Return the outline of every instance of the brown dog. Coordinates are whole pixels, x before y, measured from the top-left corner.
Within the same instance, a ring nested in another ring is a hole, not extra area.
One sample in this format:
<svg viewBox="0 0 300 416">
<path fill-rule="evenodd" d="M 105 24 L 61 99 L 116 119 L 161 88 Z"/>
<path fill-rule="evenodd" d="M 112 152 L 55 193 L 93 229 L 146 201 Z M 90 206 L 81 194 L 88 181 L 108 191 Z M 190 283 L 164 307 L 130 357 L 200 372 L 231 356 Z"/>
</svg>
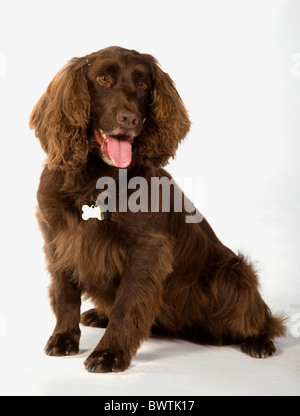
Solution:
<svg viewBox="0 0 300 416">
<path fill-rule="evenodd" d="M 111 47 L 81 58 L 74 58 L 56 75 L 32 112 L 30 123 L 48 156 L 38 191 L 38 219 L 44 237 L 47 262 L 52 281 L 50 291 L 51 303 L 57 319 L 56 327 L 45 348 L 46 354 L 58 356 L 75 354 L 79 352 L 81 295 L 84 294 L 93 300 L 96 308 L 82 315 L 82 324 L 107 327 L 105 334 L 85 363 L 87 370 L 93 372 L 123 371 L 127 368 L 140 345 L 152 332 L 218 345 L 240 343 L 244 352 L 260 358 L 272 355 L 275 351 L 272 339 L 285 334 L 283 318 L 273 316 L 259 294 L 257 277 L 253 268 L 242 255 L 234 253 L 220 242 L 205 219 L 200 222 L 186 220 L 191 213 L 184 205 L 182 210 L 175 209 L 175 186 L 169 195 L 170 210 L 161 209 L 165 197 L 162 185 L 157 188 L 158 209 L 153 210 L 153 194 L 150 190 L 154 179 L 171 178 L 162 168 L 175 153 L 179 143 L 189 131 L 190 123 L 184 106 L 169 76 L 162 71 L 152 56 L 116 47 Z M 95 188 L 100 179 L 109 178 L 116 183 L 115 201 L 103 215 L 96 203 L 105 205 L 105 198 L 97 199 L 100 190 Z M 138 209 L 127 209 L 135 196 L 130 181 L 138 177 L 139 183 L 150 186 L 138 197 L 146 203 Z M 99 210 L 95 217 L 84 221 L 81 208 L 86 205 Z M 126 177 L 119 176 L 126 167 Z M 179 193 L 179 201 L 185 197 Z"/>
</svg>

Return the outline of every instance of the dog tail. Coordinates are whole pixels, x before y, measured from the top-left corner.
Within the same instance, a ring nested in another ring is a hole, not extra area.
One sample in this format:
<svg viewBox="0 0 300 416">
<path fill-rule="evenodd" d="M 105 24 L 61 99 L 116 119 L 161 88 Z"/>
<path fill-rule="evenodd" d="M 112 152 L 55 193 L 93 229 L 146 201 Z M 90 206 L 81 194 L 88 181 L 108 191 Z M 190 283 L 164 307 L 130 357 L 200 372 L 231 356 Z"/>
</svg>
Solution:
<svg viewBox="0 0 300 416">
<path fill-rule="evenodd" d="M 287 321 L 287 317 L 285 317 L 283 313 L 273 315 L 270 311 L 268 307 L 267 309 L 267 315 L 265 323 L 264 332 L 264 336 L 265 334 L 268 338 L 272 339 L 285 336 L 287 332 L 286 321 Z"/>
</svg>

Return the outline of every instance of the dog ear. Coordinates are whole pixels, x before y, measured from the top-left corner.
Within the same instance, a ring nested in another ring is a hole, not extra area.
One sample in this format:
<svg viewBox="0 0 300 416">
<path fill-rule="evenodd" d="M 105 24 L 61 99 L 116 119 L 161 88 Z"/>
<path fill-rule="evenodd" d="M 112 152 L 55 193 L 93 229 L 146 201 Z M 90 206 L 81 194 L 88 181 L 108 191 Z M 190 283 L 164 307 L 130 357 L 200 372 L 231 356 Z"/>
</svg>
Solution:
<svg viewBox="0 0 300 416">
<path fill-rule="evenodd" d="M 142 137 L 137 148 L 139 161 L 145 165 L 163 166 L 166 165 L 170 157 L 174 157 L 180 141 L 184 139 L 190 129 L 191 124 L 186 110 L 181 98 L 177 91 L 173 81 L 168 74 L 162 71 L 157 62 L 152 56 L 147 55 L 147 59 L 151 59 L 153 71 L 153 82 L 152 99 L 150 105 L 150 112 L 145 123 Z"/>
<path fill-rule="evenodd" d="M 51 82 L 46 91 L 37 103 L 31 114 L 29 123 L 30 127 L 35 130 L 35 134 L 39 139 L 42 147 L 48 156 L 47 164 L 49 169 L 53 170 L 63 168 L 69 171 L 76 171 L 80 170 L 86 161 L 88 150 L 87 130 L 91 107 L 91 102 L 86 79 L 87 61 L 84 56 L 83 58 L 74 58 L 65 66 L 61 69 Z"/>
</svg>

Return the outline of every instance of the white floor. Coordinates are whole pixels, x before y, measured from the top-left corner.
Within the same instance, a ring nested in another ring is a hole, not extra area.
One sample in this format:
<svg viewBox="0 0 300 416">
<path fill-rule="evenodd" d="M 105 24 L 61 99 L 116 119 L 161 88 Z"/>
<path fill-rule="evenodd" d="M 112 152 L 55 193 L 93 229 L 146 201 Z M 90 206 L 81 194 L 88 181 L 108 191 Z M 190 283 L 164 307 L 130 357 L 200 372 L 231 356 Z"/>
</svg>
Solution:
<svg viewBox="0 0 300 416">
<path fill-rule="evenodd" d="M 277 352 L 275 356 L 264 360 L 254 359 L 240 352 L 238 346 L 218 347 L 202 346 L 180 340 L 174 340 L 151 338 L 143 344 L 126 372 L 115 374 L 91 374 L 85 371 L 83 362 L 104 333 L 104 330 L 82 327 L 82 337 L 79 356 L 60 358 L 44 356 L 42 349 L 48 337 L 52 318 L 42 326 L 41 321 L 47 317 L 40 314 L 30 327 L 20 326 L 20 332 L 1 338 L 1 352 L 0 395 L 58 395 L 137 396 L 144 395 L 148 396 L 163 395 L 175 396 L 202 395 L 300 395 L 300 339 L 290 334 L 287 338 L 277 341 Z M 294 315 L 291 306 L 289 324 L 290 331 L 298 335 L 297 327 L 291 319 Z"/>
</svg>

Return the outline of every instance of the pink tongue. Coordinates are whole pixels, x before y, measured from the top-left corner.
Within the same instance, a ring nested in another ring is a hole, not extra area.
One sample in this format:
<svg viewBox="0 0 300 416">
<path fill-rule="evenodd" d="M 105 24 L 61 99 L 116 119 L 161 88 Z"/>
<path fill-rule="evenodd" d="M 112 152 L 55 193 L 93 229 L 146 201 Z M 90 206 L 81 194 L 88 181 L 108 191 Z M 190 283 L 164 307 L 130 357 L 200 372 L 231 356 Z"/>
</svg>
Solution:
<svg viewBox="0 0 300 416">
<path fill-rule="evenodd" d="M 110 159 L 114 166 L 121 168 L 125 168 L 129 166 L 131 162 L 132 154 L 132 146 L 129 142 L 129 141 L 124 139 L 120 139 L 120 140 L 116 138 L 111 136 L 107 136 L 108 138 L 107 148 Z"/>
</svg>

